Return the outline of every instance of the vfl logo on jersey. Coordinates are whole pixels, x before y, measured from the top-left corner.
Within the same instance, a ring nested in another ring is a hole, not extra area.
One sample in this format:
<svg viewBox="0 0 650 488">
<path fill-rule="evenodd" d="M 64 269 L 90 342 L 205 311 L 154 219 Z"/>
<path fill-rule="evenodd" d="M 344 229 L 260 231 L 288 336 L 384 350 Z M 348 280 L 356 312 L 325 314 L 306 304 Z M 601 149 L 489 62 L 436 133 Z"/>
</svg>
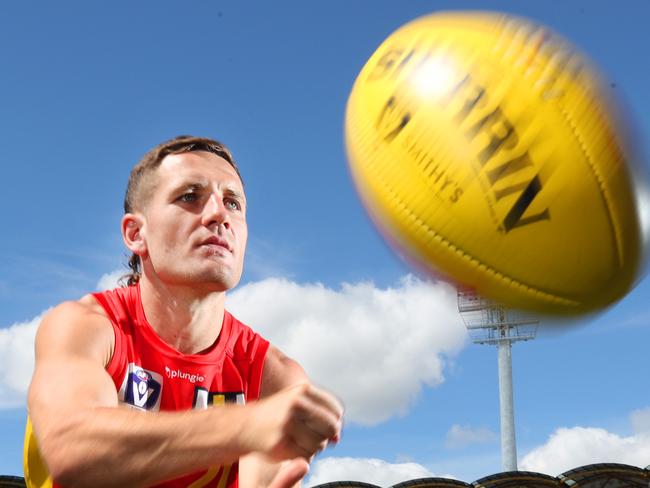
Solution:
<svg viewBox="0 0 650 488">
<path fill-rule="evenodd" d="M 233 404 L 244 405 L 245 403 L 245 397 L 243 392 L 213 392 L 201 387 L 195 387 L 194 394 L 193 408 L 198 410 L 205 409 L 213 405 Z"/>
<path fill-rule="evenodd" d="M 129 363 L 127 369 L 122 385 L 118 394 L 121 402 L 137 409 L 145 410 L 158 411 L 160 407 L 161 395 L 163 379 L 161 375 L 155 372 L 147 370 L 133 363 Z"/>
</svg>

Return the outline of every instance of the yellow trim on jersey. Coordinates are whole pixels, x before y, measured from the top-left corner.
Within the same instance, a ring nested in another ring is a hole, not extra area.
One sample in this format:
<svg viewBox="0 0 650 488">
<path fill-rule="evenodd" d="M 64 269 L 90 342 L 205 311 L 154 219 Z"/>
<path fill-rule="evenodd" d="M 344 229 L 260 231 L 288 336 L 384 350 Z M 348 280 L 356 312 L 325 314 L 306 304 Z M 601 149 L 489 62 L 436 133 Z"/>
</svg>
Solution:
<svg viewBox="0 0 650 488">
<path fill-rule="evenodd" d="M 228 482 L 228 480 L 230 472 L 232 465 L 227 465 L 229 466 L 224 466 L 223 473 L 219 482 L 218 487 L 219 488 L 225 488 Z"/>
<path fill-rule="evenodd" d="M 211 467 L 206 474 L 188 486 L 188 488 L 202 488 L 206 486 L 215 479 L 221 467 Z M 228 480 L 231 468 L 231 464 L 223 468 L 222 474 L 218 483 L 218 488 L 225 488 Z"/>
<path fill-rule="evenodd" d="M 23 466 L 24 466 L 25 481 L 27 488 L 52 488 L 53 484 L 52 480 L 43 461 L 34 435 L 30 418 L 28 416 L 25 433 Z"/>
</svg>

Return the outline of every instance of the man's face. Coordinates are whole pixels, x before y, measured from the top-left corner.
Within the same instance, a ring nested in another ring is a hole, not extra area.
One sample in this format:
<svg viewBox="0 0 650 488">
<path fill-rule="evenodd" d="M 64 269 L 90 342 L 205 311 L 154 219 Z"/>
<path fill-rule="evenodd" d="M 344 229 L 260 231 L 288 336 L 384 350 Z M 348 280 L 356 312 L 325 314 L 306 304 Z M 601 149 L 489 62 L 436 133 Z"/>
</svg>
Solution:
<svg viewBox="0 0 650 488">
<path fill-rule="evenodd" d="M 226 160 L 210 152 L 199 151 L 166 156 L 156 171 L 154 189 L 143 209 L 144 224 L 141 232 L 146 243 L 146 256 L 142 256 L 144 266 L 150 266 L 159 279 L 171 285 L 188 285 L 208 288 L 213 291 L 224 291 L 233 287 L 238 283 L 241 276 L 247 236 L 246 203 L 242 184 L 235 170 Z"/>
</svg>

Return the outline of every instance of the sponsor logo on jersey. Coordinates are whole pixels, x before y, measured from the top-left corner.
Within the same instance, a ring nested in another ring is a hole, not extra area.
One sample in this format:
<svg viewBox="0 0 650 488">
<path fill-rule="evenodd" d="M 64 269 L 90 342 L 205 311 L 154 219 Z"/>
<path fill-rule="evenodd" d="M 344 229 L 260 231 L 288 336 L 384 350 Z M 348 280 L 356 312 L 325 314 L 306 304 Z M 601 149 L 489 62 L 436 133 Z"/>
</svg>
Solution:
<svg viewBox="0 0 650 488">
<path fill-rule="evenodd" d="M 205 381 L 205 377 L 199 374 L 193 374 L 181 371 L 178 369 L 172 369 L 165 365 L 165 372 L 167 377 L 171 379 L 177 378 L 184 379 L 192 383 L 201 382 Z"/>
<path fill-rule="evenodd" d="M 163 378 L 159 373 L 145 369 L 134 363 L 129 363 L 126 372 L 125 376 L 118 394 L 119 401 L 136 409 L 145 410 L 158 411 L 160 406 Z"/>
</svg>

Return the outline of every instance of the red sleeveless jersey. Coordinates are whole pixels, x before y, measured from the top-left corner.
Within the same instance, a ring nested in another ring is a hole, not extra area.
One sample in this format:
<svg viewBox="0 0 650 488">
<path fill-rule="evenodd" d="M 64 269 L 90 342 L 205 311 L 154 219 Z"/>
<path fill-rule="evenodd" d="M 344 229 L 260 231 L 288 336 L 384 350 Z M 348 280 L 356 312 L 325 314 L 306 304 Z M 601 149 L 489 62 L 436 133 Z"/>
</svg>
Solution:
<svg viewBox="0 0 650 488">
<path fill-rule="evenodd" d="M 150 411 L 176 411 L 207 408 L 213 405 L 232 403 L 242 404 L 259 398 L 264 361 L 269 343 L 226 311 L 219 337 L 210 349 L 201 354 L 191 355 L 182 354 L 161 340 L 148 323 L 143 310 L 140 294 L 140 289 L 138 285 L 94 294 L 95 298 L 105 310 L 113 326 L 115 334 L 115 346 L 113 356 L 106 368 L 114 382 L 120 403 L 135 409 Z M 183 487 L 206 487 L 233 488 L 238 486 L 238 462 L 230 466 L 218 466 L 157 485 L 162 488 Z"/>
</svg>

